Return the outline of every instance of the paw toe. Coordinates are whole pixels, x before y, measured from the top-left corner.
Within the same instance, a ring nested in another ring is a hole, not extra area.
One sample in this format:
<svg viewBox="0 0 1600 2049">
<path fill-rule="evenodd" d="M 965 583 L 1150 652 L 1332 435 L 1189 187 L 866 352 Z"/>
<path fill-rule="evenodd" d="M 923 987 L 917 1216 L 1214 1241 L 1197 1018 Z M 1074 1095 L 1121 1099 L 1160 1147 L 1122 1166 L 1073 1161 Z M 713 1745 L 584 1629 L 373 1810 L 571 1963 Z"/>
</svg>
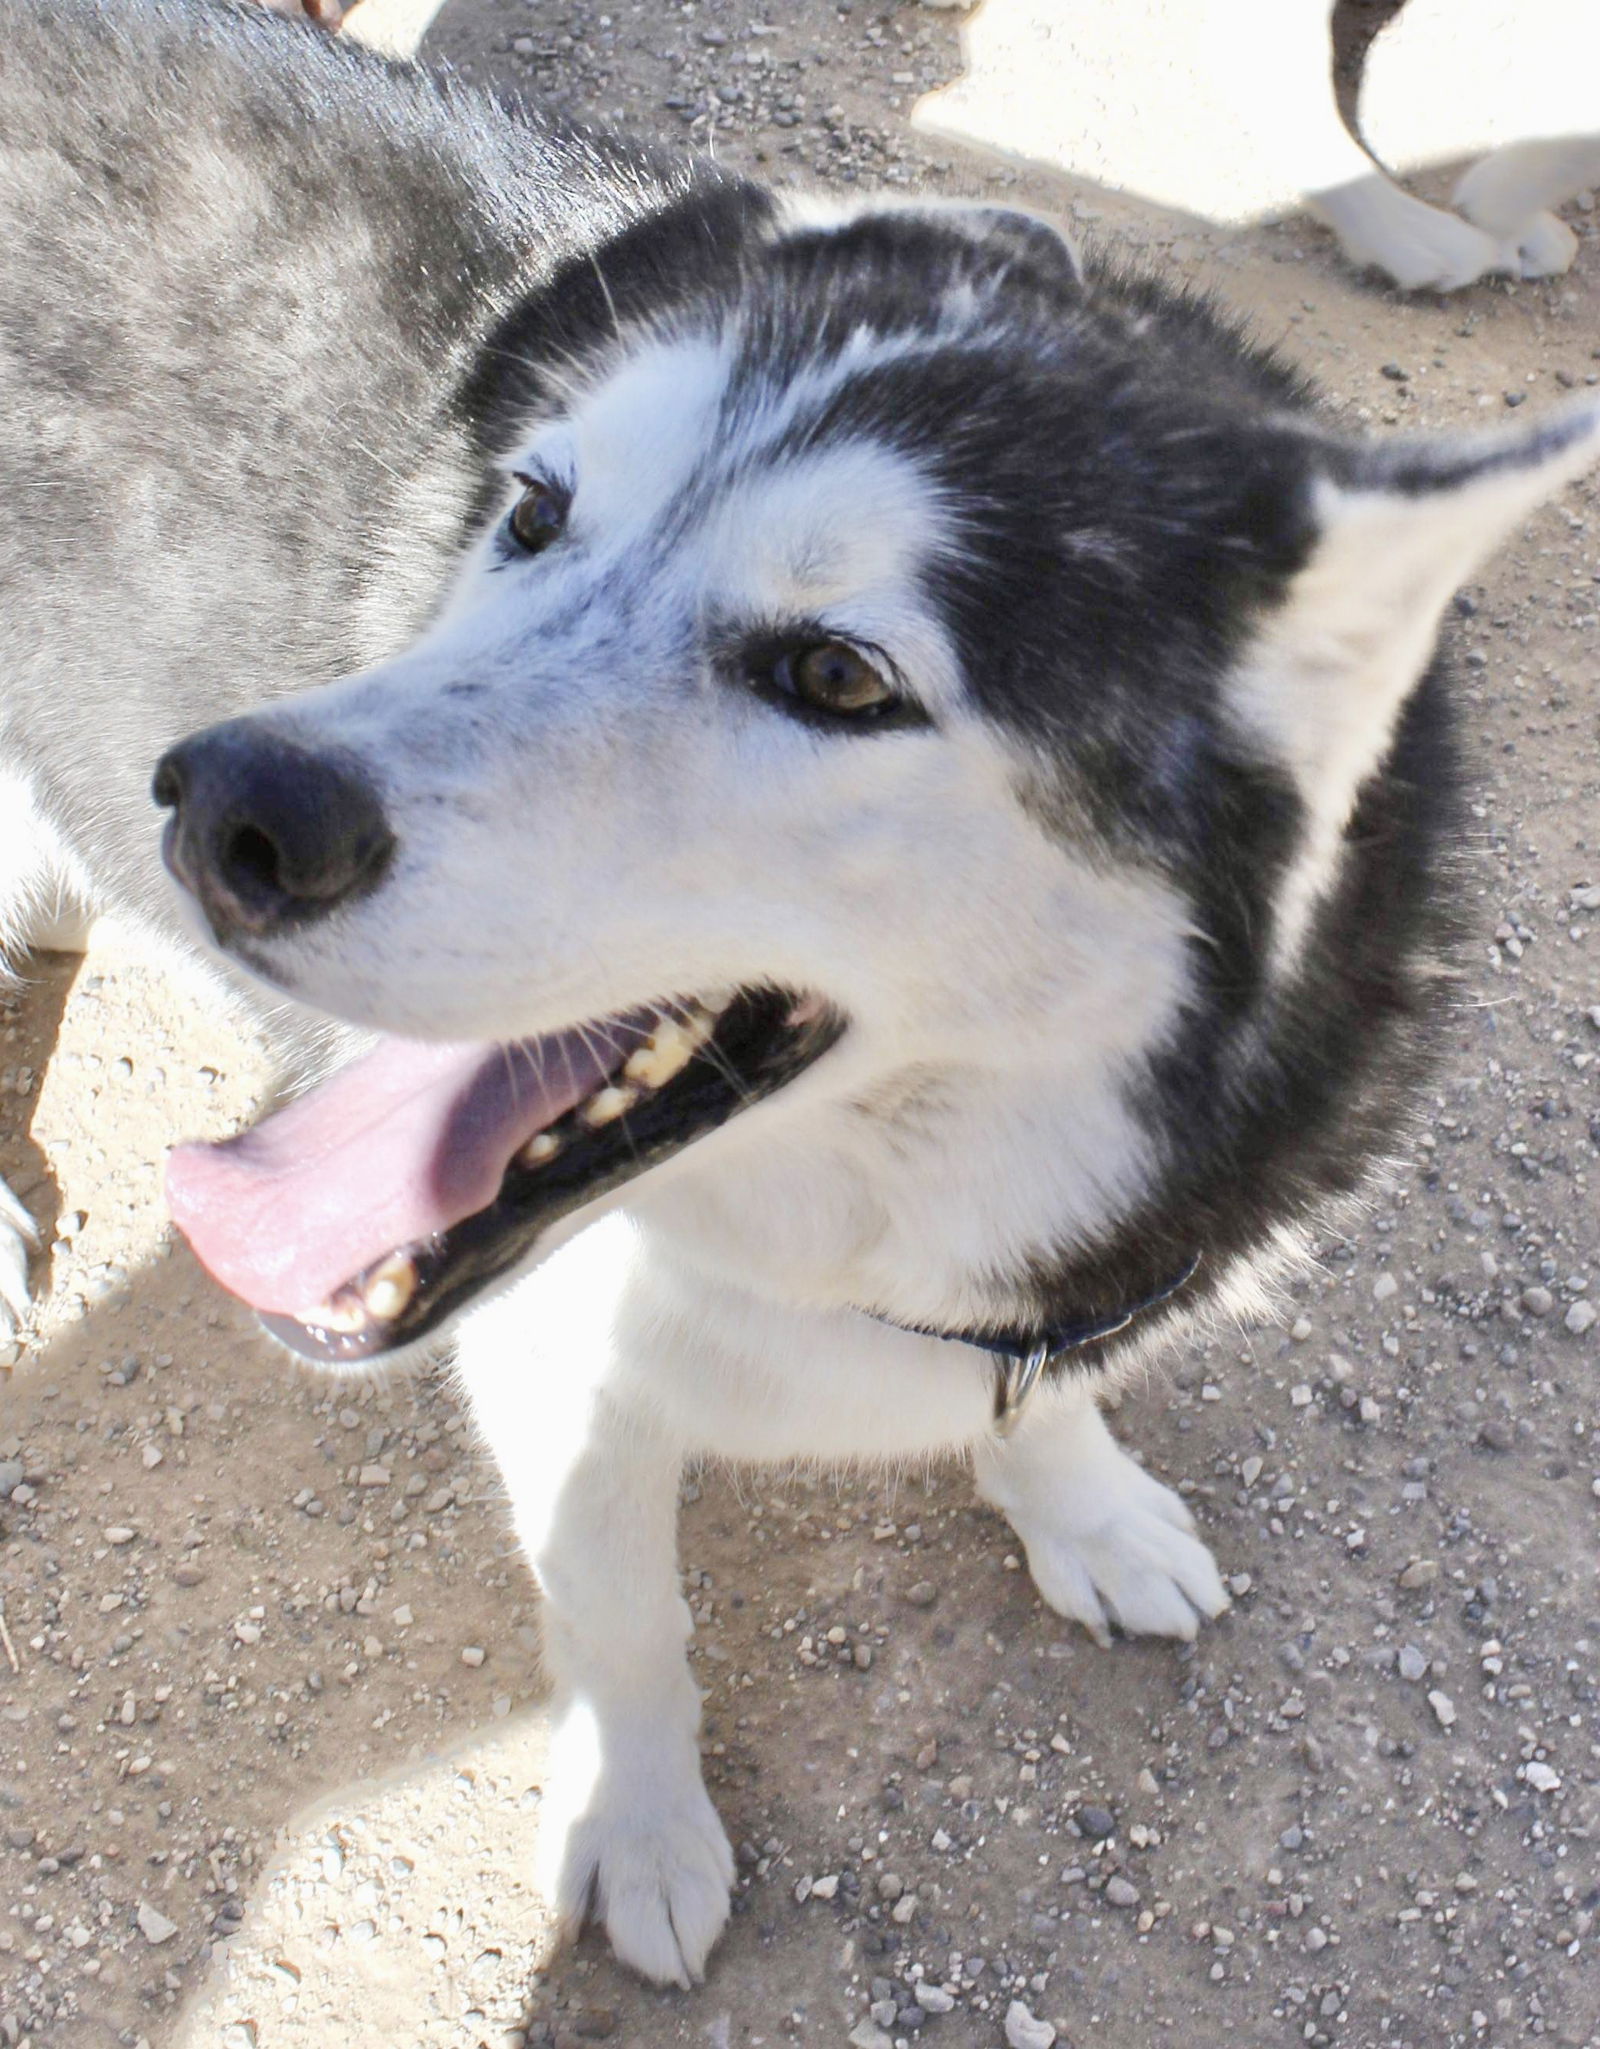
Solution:
<svg viewBox="0 0 1600 2049">
<path fill-rule="evenodd" d="M 1197 1538 L 1172 1530 L 1158 1544 L 1146 1545 L 1131 1554 L 1103 1592 L 1124 1632 L 1194 1639 L 1201 1620 L 1214 1618 L 1229 1606 L 1228 1596 L 1209 1552 Z"/>
<path fill-rule="evenodd" d="M 1522 225 L 1513 237 L 1516 249 L 1518 274 L 1525 279 L 1559 275 L 1570 269 L 1578 250 L 1578 239 L 1569 227 L 1552 213 L 1540 213 Z"/>
<path fill-rule="evenodd" d="M 686 1987 L 701 1980 L 709 1954 L 726 1920 L 732 1872 L 724 1838 L 719 1859 L 705 1843 L 692 1859 L 679 1859 L 672 1871 L 632 1870 L 602 1884 L 600 1914 L 618 1959 L 652 1980 Z"/>
<path fill-rule="evenodd" d="M 1059 1545 L 1041 1544 L 1028 1547 L 1029 1566 L 1038 1592 L 1050 1608 L 1066 1620 L 1079 1622 L 1102 1648 L 1109 1648 L 1112 1640 L 1109 1620 L 1087 1565 L 1075 1553 Z"/>
</svg>

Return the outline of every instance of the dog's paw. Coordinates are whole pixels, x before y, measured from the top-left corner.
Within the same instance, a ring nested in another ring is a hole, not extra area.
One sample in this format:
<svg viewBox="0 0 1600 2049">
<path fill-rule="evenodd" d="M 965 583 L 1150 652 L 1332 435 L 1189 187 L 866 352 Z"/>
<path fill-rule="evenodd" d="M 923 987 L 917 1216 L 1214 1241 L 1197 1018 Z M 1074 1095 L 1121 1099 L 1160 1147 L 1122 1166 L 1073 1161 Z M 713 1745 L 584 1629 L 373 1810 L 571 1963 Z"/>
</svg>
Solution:
<svg viewBox="0 0 1600 2049">
<path fill-rule="evenodd" d="M 1513 256 L 1501 239 L 1455 214 L 1420 201 L 1378 174 L 1338 189 L 1314 195 L 1312 203 L 1333 228 L 1348 259 L 1356 266 L 1380 268 L 1402 290 L 1457 290 L 1490 274 L 1516 269 Z"/>
<path fill-rule="evenodd" d="M 0 1179 L 0 1344 L 9 1341 L 23 1322 L 31 1301 L 28 1272 L 30 1255 L 39 1240 L 31 1216 L 4 1182 Z"/>
<path fill-rule="evenodd" d="M 1571 266 L 1579 246 L 1575 233 L 1547 208 L 1553 198 L 1569 196 L 1590 180 L 1596 156 L 1594 147 L 1581 151 L 1578 162 L 1568 166 L 1560 143 L 1525 142 L 1495 150 L 1468 169 L 1456 186 L 1452 202 L 1466 219 L 1499 240 L 1511 259 L 1508 268 L 1525 279 L 1564 274 Z"/>
<path fill-rule="evenodd" d="M 1380 268 L 1403 290 L 1431 289 L 1442 292 L 1457 290 L 1508 267 L 1501 244 L 1486 232 L 1454 215 L 1406 197 L 1408 204 L 1392 209 L 1379 230 L 1370 233 L 1359 248 L 1346 247 L 1353 259 Z"/>
<path fill-rule="evenodd" d="M 1542 212 L 1532 216 L 1511 231 L 1506 246 L 1514 255 L 1513 272 L 1525 280 L 1561 275 L 1571 268 L 1580 245 L 1574 232 L 1553 213 Z"/>
<path fill-rule="evenodd" d="M 1097 1462 L 1090 1485 L 1065 1484 L 1057 1496 L 998 1500 L 1024 1545 L 1031 1574 L 1042 1599 L 1056 1612 L 1083 1625 L 1101 1645 L 1109 1644 L 1113 1624 L 1129 1635 L 1151 1635 L 1193 1640 L 1202 1620 L 1214 1618 L 1228 1607 L 1229 1599 L 1212 1556 L 1194 1532 L 1193 1518 L 1178 1496 L 1147 1473 L 1107 1436 L 1105 1458 Z"/>
<path fill-rule="evenodd" d="M 653 1982 L 687 1987 L 701 1980 L 709 1954 L 727 1919 L 734 1868 L 729 1842 L 692 1757 L 683 1766 L 659 1765 L 654 1772 L 569 1787 L 553 1773 L 542 1811 L 538 1861 L 540 1883 L 566 1937 L 573 1937 L 591 1915 L 603 1925 L 617 1958 Z"/>
</svg>

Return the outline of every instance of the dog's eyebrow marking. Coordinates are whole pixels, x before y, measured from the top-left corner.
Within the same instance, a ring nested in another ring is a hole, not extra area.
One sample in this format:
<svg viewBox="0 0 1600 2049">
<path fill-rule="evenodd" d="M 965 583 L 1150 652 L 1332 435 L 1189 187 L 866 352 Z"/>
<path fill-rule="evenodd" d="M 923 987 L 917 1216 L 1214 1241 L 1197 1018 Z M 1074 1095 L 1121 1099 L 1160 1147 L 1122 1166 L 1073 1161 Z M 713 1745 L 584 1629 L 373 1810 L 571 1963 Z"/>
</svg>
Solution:
<svg viewBox="0 0 1600 2049">
<path fill-rule="evenodd" d="M 715 432 L 718 413 L 730 366 L 725 346 L 714 339 L 704 337 L 659 343 L 641 350 L 575 410 L 566 429 L 566 444 L 584 501 L 580 516 L 587 527 L 608 531 L 657 522 L 693 473 Z"/>
<path fill-rule="evenodd" d="M 925 563 L 948 539 L 940 487 L 909 456 L 859 438 L 773 466 L 742 467 L 719 488 L 697 491 L 696 547 L 714 568 L 719 600 L 733 608 L 764 614 L 817 612 L 898 591 L 912 592 Z"/>
</svg>

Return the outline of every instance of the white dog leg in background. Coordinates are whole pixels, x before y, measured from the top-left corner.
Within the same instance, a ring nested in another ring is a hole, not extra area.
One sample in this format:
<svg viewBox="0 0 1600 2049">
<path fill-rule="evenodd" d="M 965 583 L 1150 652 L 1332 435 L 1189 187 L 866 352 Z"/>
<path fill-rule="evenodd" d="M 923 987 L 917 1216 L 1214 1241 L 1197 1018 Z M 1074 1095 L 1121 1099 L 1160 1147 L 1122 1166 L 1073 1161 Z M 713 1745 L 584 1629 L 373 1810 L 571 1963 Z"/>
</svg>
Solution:
<svg viewBox="0 0 1600 2049">
<path fill-rule="evenodd" d="M 1084 1625 L 1104 1645 L 1114 1622 L 1126 1632 L 1193 1639 L 1201 1620 L 1219 1615 L 1229 1601 L 1211 1554 L 1196 1536 L 1189 1511 L 1175 1493 L 1145 1472 L 1115 1441 L 1097 1405 L 1091 1383 L 1068 1378 L 1033 1395 L 1009 1437 L 982 1440 L 974 1456 L 979 1495 L 1003 1513 L 1024 1544 L 1032 1577 L 1042 1597 L 1057 1612 Z"/>
<path fill-rule="evenodd" d="M 1331 225 L 1352 262 L 1377 265 L 1404 287 L 1454 288 L 1510 264 L 1498 238 L 1397 188 L 1344 126 L 1331 82 L 1330 0 L 1113 0 L 1065 8 L 1055 0 L 989 0 L 963 30 L 965 75 L 919 103 L 915 124 L 1053 164 L 1072 175 L 1220 222 L 1240 223 L 1310 204 Z"/>
<path fill-rule="evenodd" d="M 522 1329 L 528 1313 L 515 1295 L 468 1322 L 459 1361 L 475 1415 L 505 1480 L 517 1534 L 542 1584 L 544 1653 L 553 1691 L 550 1760 L 537 1840 L 540 1888 L 570 1935 L 592 1910 L 622 1960 L 657 1983 L 695 1982 L 726 1918 L 734 1864 L 725 1833 L 703 1785 L 697 1741 L 701 1701 L 684 1655 L 691 1624 L 678 1582 L 676 1528 L 682 1449 L 653 1418 L 630 1409 L 597 1384 L 588 1361 L 542 1350 L 534 1361 Z"/>
<path fill-rule="evenodd" d="M 10 968 L 33 948 L 79 952 L 87 945 L 88 921 L 62 887 L 59 878 L 68 865 L 59 843 L 39 812 L 27 782 L 19 776 L 0 774 L 0 985 Z M 8 1342 L 25 1318 L 31 1299 L 28 1271 L 30 1256 L 39 1239 L 32 1219 L 18 1197 L 0 1180 L 0 1343 Z"/>
<path fill-rule="evenodd" d="M 441 9 L 442 0 L 360 0 L 346 14 L 341 25 L 345 35 L 387 56 L 407 59 L 415 56 L 426 32 Z"/>
<path fill-rule="evenodd" d="M 28 1272 L 31 1250 L 37 1242 L 37 1233 L 29 1213 L 4 1182 L 0 1180 L 0 1343 L 7 1342 L 25 1317 L 30 1301 L 29 1276 Z"/>
<path fill-rule="evenodd" d="M 1571 263 L 1572 238 L 1544 208 L 1572 196 L 1593 178 L 1562 175 L 1520 212 L 1460 200 L 1466 219 L 1403 191 L 1388 172 L 1463 158 L 1519 137 L 1583 135 L 1594 127 L 1594 52 L 1600 41 L 1600 10 L 1588 0 L 1477 0 L 1464 14 L 1458 0 L 1412 0 L 1375 40 L 1367 59 L 1360 104 L 1365 150 L 1342 124 L 1331 75 L 1330 0 L 1093 0 L 1067 8 L 1057 0 L 987 0 L 963 28 L 964 73 L 919 103 L 915 125 L 1054 165 L 1071 175 L 1224 224 L 1251 221 L 1309 204 L 1333 229 L 1351 262 L 1380 269 L 1402 288 L 1457 289 L 1489 274 L 1544 275 Z M 1512 175 L 1485 170 L 1486 188 Z"/>
<path fill-rule="evenodd" d="M 1362 137 L 1384 164 L 1397 171 L 1479 157 L 1452 193 L 1454 206 L 1499 247 L 1498 270 L 1528 278 L 1565 272 L 1576 254 L 1576 237 L 1548 210 L 1600 181 L 1600 95 L 1594 85 L 1600 60 L 1600 10 L 1586 0 L 1436 0 L 1410 0 L 1376 36 L 1367 54 L 1358 104 Z"/>
</svg>

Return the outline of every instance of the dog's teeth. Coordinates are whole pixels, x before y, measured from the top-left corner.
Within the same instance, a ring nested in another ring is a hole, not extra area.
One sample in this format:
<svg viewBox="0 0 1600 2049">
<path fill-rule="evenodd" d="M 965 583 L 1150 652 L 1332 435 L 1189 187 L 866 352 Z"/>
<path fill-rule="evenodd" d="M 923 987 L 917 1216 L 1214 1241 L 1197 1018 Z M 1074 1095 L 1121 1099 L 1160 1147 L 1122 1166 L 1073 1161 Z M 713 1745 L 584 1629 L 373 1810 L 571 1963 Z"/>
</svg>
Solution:
<svg viewBox="0 0 1600 2049">
<path fill-rule="evenodd" d="M 397 1253 L 389 1256 L 374 1269 L 362 1292 L 366 1310 L 373 1318 L 384 1322 L 393 1321 L 406 1309 L 415 1293 L 418 1280 L 415 1264 L 409 1256 Z"/>
<path fill-rule="evenodd" d="M 368 1318 L 366 1304 L 351 1290 L 343 1289 L 330 1300 L 298 1314 L 297 1320 L 306 1326 L 338 1335 L 353 1335 L 365 1329 Z"/>
<path fill-rule="evenodd" d="M 559 1137 L 547 1131 L 537 1133 L 524 1144 L 517 1156 L 520 1163 L 532 1167 L 542 1166 L 558 1155 L 562 1149 L 562 1142 Z"/>
<path fill-rule="evenodd" d="M 693 1050 L 697 1050 L 713 1037 L 719 1017 L 700 1004 L 691 1004 L 680 1021 L 673 1021 L 677 1029 L 682 1032 Z"/>
<path fill-rule="evenodd" d="M 620 1118 L 635 1106 L 639 1098 L 639 1091 L 631 1087 L 612 1085 L 600 1090 L 581 1105 L 578 1113 L 583 1122 L 592 1128 L 606 1125 Z"/>
<path fill-rule="evenodd" d="M 625 1079 L 648 1089 L 656 1089 L 666 1084 L 685 1068 L 704 1039 L 692 1037 L 676 1020 L 664 1020 L 651 1035 L 647 1042 L 630 1055 L 623 1069 Z"/>
</svg>

